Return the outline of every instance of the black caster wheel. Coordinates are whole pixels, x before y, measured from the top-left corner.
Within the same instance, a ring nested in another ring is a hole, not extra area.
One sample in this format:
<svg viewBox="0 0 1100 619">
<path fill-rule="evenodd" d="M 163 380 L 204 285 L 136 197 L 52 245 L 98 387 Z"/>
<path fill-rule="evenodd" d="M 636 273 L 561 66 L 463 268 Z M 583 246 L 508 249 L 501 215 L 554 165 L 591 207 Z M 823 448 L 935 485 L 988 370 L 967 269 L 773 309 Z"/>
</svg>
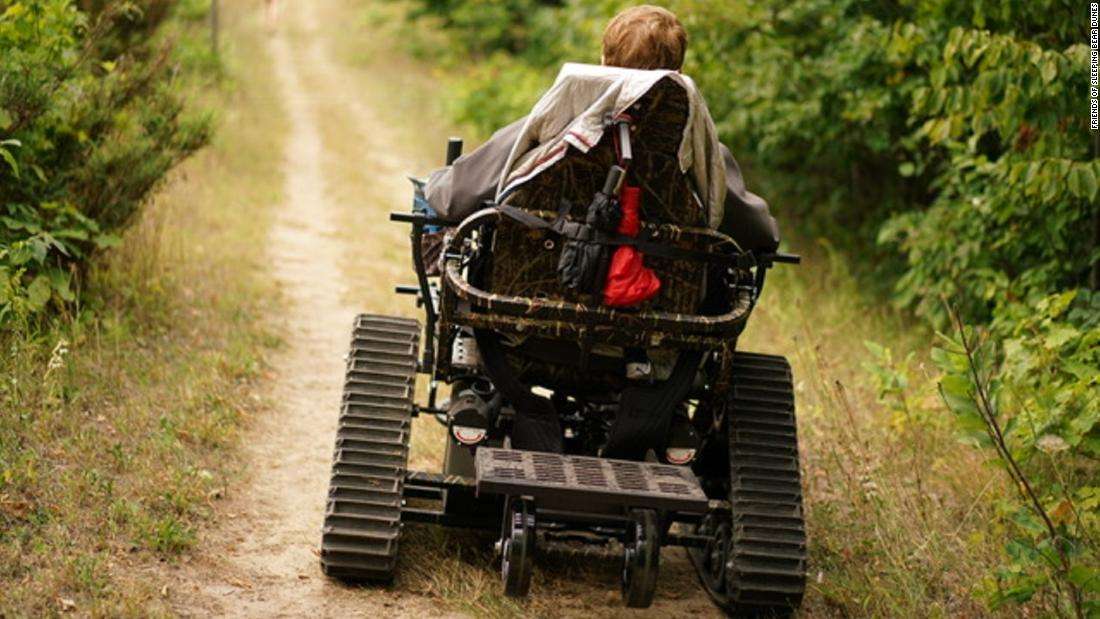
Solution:
<svg viewBox="0 0 1100 619">
<path fill-rule="evenodd" d="M 713 590 L 721 590 L 725 589 L 726 567 L 728 561 L 730 540 L 730 524 L 718 516 L 711 514 L 706 517 L 700 528 L 702 534 L 710 538 L 702 552 L 702 569 L 699 574 L 707 588 Z"/>
<path fill-rule="evenodd" d="M 660 533 L 656 511 L 649 509 L 634 510 L 625 541 L 624 562 L 622 574 L 622 592 L 626 606 L 632 608 L 647 608 L 652 604 L 657 583 L 660 553 Z"/>
<path fill-rule="evenodd" d="M 510 498 L 506 505 L 501 544 L 502 560 L 501 572 L 505 595 L 509 597 L 525 597 L 529 592 L 535 548 L 535 517 L 533 505 L 530 501 L 519 498 Z"/>
</svg>

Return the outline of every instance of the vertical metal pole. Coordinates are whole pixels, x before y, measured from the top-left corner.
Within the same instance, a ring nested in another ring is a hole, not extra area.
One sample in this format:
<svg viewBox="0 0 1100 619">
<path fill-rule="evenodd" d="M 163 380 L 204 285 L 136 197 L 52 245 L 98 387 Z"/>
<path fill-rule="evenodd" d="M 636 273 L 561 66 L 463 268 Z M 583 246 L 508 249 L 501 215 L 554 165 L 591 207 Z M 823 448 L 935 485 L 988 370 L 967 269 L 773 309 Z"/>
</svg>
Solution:
<svg viewBox="0 0 1100 619">
<path fill-rule="evenodd" d="M 453 164 L 462 154 L 463 148 L 463 142 L 462 138 L 452 137 L 448 140 L 445 164 L 449 166 Z"/>
<path fill-rule="evenodd" d="M 211 48 L 216 57 L 219 53 L 219 43 L 220 17 L 219 12 L 220 6 L 220 0 L 211 0 L 211 4 L 209 12 L 209 16 L 211 29 Z"/>
</svg>

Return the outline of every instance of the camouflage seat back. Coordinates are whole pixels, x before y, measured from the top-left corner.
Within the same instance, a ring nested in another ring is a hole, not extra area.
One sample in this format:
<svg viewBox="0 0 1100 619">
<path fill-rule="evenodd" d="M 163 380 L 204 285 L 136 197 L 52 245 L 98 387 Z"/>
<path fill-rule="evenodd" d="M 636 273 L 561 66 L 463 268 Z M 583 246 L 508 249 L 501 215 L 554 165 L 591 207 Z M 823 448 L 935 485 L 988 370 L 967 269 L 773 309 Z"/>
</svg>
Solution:
<svg viewBox="0 0 1100 619">
<path fill-rule="evenodd" d="M 706 225 L 706 212 L 694 196 L 689 179 L 680 171 L 678 153 L 689 114 L 688 94 L 674 81 L 666 77 L 659 82 L 629 110 L 636 127 L 632 137 L 634 159 L 628 171 L 627 183 L 642 188 L 641 211 L 643 222 L 695 227 Z M 558 282 L 556 269 L 561 249 L 560 242 L 542 232 L 533 231 L 507 220 L 498 228 L 493 253 L 493 265 L 487 288 L 496 294 L 591 303 L 593 298 L 564 289 Z M 516 190 L 507 201 L 511 205 L 528 210 L 557 212 L 563 198 L 574 205 L 569 215 L 575 221 L 584 221 L 587 205 L 602 186 L 609 169 L 618 161 L 611 131 L 606 131 L 601 142 L 585 154 L 570 148 L 564 158 Z M 660 295 L 642 305 L 641 309 L 694 314 L 701 298 L 704 268 L 701 264 L 647 256 L 646 265 L 655 270 L 662 282 Z"/>
</svg>

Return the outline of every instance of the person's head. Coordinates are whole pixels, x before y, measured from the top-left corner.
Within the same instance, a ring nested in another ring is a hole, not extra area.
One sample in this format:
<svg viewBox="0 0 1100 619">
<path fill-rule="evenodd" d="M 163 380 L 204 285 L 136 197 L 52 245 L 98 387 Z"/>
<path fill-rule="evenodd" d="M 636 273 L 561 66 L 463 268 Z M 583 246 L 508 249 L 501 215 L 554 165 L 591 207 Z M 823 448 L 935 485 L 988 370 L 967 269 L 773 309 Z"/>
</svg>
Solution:
<svg viewBox="0 0 1100 619">
<path fill-rule="evenodd" d="M 687 43 L 686 32 L 675 15 L 666 9 L 650 5 L 641 5 L 621 11 L 608 24 L 604 32 L 602 47 L 602 61 L 604 65 L 638 69 L 657 69 L 680 70 L 683 64 Z"/>
</svg>

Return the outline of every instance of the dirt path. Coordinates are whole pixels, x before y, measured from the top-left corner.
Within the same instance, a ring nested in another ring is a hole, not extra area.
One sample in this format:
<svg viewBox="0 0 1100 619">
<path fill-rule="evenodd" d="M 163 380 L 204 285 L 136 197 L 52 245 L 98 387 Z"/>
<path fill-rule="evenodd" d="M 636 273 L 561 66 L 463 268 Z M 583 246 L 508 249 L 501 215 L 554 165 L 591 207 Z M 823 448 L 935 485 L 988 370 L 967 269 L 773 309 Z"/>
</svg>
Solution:
<svg viewBox="0 0 1100 619">
<path fill-rule="evenodd" d="M 308 83 L 304 71 L 328 70 L 330 62 L 316 32 L 316 19 L 305 3 L 291 3 L 281 19 L 293 23 L 295 37 L 281 31 L 270 38 L 270 54 L 277 73 L 280 97 L 291 123 L 285 155 L 285 196 L 269 241 L 271 268 L 286 298 L 287 311 L 279 327 L 285 338 L 285 348 L 275 361 L 272 400 L 273 410 L 254 424 L 245 439 L 246 485 L 234 493 L 218 513 L 219 524 L 205 536 L 199 552 L 176 576 L 180 593 L 173 601 L 174 609 L 184 615 L 283 616 L 319 616 L 416 615 L 435 614 L 423 598 L 393 595 L 383 591 L 364 592 L 339 585 L 321 576 L 316 553 L 322 523 L 345 352 L 351 322 L 358 309 L 346 301 L 349 285 L 341 266 L 351 249 L 339 232 L 340 218 L 326 189 L 322 135 L 317 123 L 317 101 L 338 97 L 341 93 L 316 89 L 316 84 L 334 85 L 332 78 Z M 355 251 L 372 251 L 370 244 Z"/>
</svg>

